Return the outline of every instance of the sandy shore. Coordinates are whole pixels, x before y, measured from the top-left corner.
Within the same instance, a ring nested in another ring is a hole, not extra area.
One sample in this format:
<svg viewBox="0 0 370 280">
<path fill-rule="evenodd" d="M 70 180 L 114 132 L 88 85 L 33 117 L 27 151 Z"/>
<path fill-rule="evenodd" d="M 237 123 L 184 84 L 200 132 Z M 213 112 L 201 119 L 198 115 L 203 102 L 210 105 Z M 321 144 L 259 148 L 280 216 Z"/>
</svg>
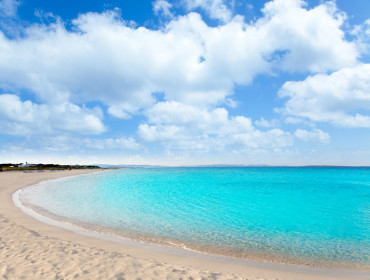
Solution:
<svg viewBox="0 0 370 280">
<path fill-rule="evenodd" d="M 12 195 L 15 191 L 26 186 L 38 183 L 43 180 L 94 172 L 90 170 L 75 170 L 69 171 L 24 173 L 20 172 L 0 172 L 0 279 L 284 279 L 289 280 L 304 279 L 370 279 L 366 273 L 346 270 L 318 269 L 301 266 L 274 264 L 253 261 L 235 260 L 227 258 L 206 255 L 177 248 L 147 244 L 126 240 L 115 240 L 102 236 L 98 239 L 92 234 L 81 231 L 77 233 L 69 229 L 65 229 L 43 223 L 27 215 L 13 204 Z"/>
</svg>

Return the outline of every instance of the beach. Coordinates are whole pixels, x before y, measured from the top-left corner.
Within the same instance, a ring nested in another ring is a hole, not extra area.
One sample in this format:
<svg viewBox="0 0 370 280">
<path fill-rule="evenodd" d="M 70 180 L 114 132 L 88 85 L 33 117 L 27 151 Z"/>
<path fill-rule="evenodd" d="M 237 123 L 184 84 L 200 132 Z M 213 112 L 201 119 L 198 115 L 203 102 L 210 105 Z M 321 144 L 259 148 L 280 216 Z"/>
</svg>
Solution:
<svg viewBox="0 0 370 280">
<path fill-rule="evenodd" d="M 62 228 L 42 222 L 26 214 L 13 203 L 12 197 L 13 193 L 22 188 L 46 180 L 95 172 L 97 170 L 70 170 L 72 171 L 34 172 L 29 173 L 19 172 L 0 172 L 0 278 L 5 279 L 288 279 L 368 279 L 366 272 L 335 269 L 324 269 L 301 266 L 277 264 L 243 260 L 207 255 L 178 248 L 148 244 L 127 240 L 117 240 L 108 236 L 99 235 L 70 228 Z"/>
</svg>

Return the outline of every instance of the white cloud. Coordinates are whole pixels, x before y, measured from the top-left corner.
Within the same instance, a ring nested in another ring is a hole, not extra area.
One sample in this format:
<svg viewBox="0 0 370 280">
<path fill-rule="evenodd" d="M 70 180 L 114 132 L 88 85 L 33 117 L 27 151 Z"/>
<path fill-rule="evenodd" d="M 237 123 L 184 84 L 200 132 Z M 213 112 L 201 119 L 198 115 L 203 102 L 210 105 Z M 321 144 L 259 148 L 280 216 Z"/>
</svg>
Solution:
<svg viewBox="0 0 370 280">
<path fill-rule="evenodd" d="M 317 143 L 324 144 L 328 144 L 330 141 L 330 135 L 327 133 L 319 129 L 315 129 L 311 131 L 309 131 L 302 129 L 297 129 L 294 134 L 295 137 L 304 142 L 313 141 Z"/>
<path fill-rule="evenodd" d="M 1 0 L 0 3 L 0 16 L 10 17 L 14 17 L 17 13 L 18 8 L 21 3 L 20 1 L 14 0 Z"/>
<path fill-rule="evenodd" d="M 126 137 L 122 137 L 120 138 L 116 138 L 94 139 L 87 139 L 83 140 L 84 146 L 90 148 L 98 149 L 102 150 L 121 149 L 137 150 L 141 147 L 139 143 L 137 143 L 135 139 L 131 137 L 127 138 Z"/>
<path fill-rule="evenodd" d="M 279 120 L 275 119 L 269 120 L 271 121 L 264 119 L 262 116 L 260 120 L 256 120 L 255 123 L 257 126 L 266 127 L 275 127 L 279 126 L 280 123 Z"/>
<path fill-rule="evenodd" d="M 228 111 L 223 108 L 218 108 L 209 110 L 172 101 L 173 102 L 161 102 L 156 104 L 153 108 L 149 109 L 147 114 L 149 122 L 153 124 L 180 125 L 186 126 L 190 129 L 201 130 L 205 133 L 210 134 L 229 134 L 253 130 L 251 119 L 240 116 L 229 118 Z"/>
<path fill-rule="evenodd" d="M 123 103 L 122 105 L 117 105 L 119 106 L 113 105 L 108 108 L 108 113 L 111 114 L 111 115 L 121 119 L 130 119 L 131 117 L 131 115 L 127 112 L 133 112 L 129 110 L 130 106 L 127 105 L 129 105 L 128 103 L 125 107 Z M 124 109 L 127 108 L 129 108 L 128 109 Z M 132 110 L 135 111 L 135 110 L 136 109 Z"/>
<path fill-rule="evenodd" d="M 266 131 L 261 131 L 254 128 L 251 119 L 241 116 L 230 117 L 227 110 L 223 108 L 217 108 L 212 110 L 191 106 L 176 102 L 162 102 L 157 104 L 151 109 L 147 113 L 149 124 L 140 124 L 138 133 L 143 140 L 151 142 L 156 141 L 164 144 L 167 149 L 172 150 L 187 150 L 218 151 L 224 152 L 229 149 L 234 149 L 239 150 L 247 148 L 266 148 L 266 149 L 286 147 L 292 145 L 292 138 L 290 134 L 278 129 L 273 129 Z"/>
<path fill-rule="evenodd" d="M 224 23 L 229 22 L 232 16 L 232 11 L 228 1 L 222 0 L 184 0 L 186 6 L 188 10 L 193 10 L 197 8 L 201 8 L 205 10 L 208 14 L 210 18 L 217 19 Z"/>
<path fill-rule="evenodd" d="M 238 102 L 233 99 L 234 88 L 239 85 L 250 85 L 257 75 L 300 71 L 304 73 L 311 72 L 313 76 L 302 82 L 287 82 L 279 93 L 289 99 L 282 110 L 288 119 L 322 121 L 348 126 L 369 126 L 369 116 L 355 110 L 368 110 L 368 68 L 357 70 L 355 65 L 360 52 L 354 43 L 346 40 L 341 28 L 346 19 L 331 0 L 308 10 L 303 0 L 275 0 L 267 3 L 262 11 L 262 17 L 254 22 L 246 23 L 241 15 L 233 16 L 231 1 L 187 0 L 188 9 L 204 8 L 211 18 L 219 19 L 222 24 L 215 27 L 209 26 L 198 13 L 193 12 L 184 16 L 170 17 L 171 4 L 164 0 L 156 0 L 153 4 L 154 11 L 168 15 L 171 19 L 160 31 L 135 26 L 125 21 L 115 11 L 82 14 L 72 22 L 72 28 L 66 29 L 61 19 L 52 24 L 35 24 L 23 29 L 21 37 L 9 38 L 0 32 L 0 88 L 11 93 L 26 91 L 37 96 L 31 101 L 23 101 L 15 95 L 0 95 L 0 128 L 7 133 L 20 135 L 56 133 L 99 134 L 106 130 L 100 108 L 90 109 L 83 105 L 97 102 L 107 109 L 107 113 L 118 118 L 127 119 L 144 112 L 149 119 L 138 127 L 138 134 L 144 141 L 161 143 L 169 149 L 186 149 L 204 151 L 238 151 L 242 149 L 280 149 L 293 145 L 294 138 L 325 142 L 325 133 L 297 131 L 295 136 L 280 129 L 270 129 L 279 125 L 276 121 L 262 119 L 254 122 L 261 130 L 255 128 L 251 119 L 245 116 L 230 116 L 224 106 L 237 106 Z M 85 140 L 86 145 L 97 148 L 135 148 L 139 144 L 132 138 L 110 138 L 103 140 Z M 321 89 L 317 89 L 319 83 L 326 83 Z M 321 104 L 311 107 L 316 101 Z M 338 71 L 330 75 L 324 73 Z"/>
<path fill-rule="evenodd" d="M 165 0 L 155 0 L 157 1 L 153 2 L 153 9 L 156 15 L 157 15 L 160 13 L 162 13 L 165 17 L 172 18 L 173 16 L 170 10 L 172 8 L 172 4 Z"/>
<path fill-rule="evenodd" d="M 172 125 L 156 125 L 140 124 L 138 133 L 141 137 L 143 140 L 151 142 L 158 141 L 160 142 L 168 140 L 175 140 L 180 136 L 178 133 L 180 130 L 180 128 L 176 126 Z"/>
<path fill-rule="evenodd" d="M 335 70 L 347 65 L 351 65 L 356 61 L 357 53 L 354 44 L 347 42 L 340 27 L 343 22 L 343 15 L 323 4 L 311 10 L 304 9 L 301 2 L 296 0 L 283 1 L 276 0 L 267 4 L 262 12 L 266 15 L 255 23 L 246 24 L 240 16 L 235 17 L 225 25 L 214 27 L 208 26 L 201 18 L 199 14 L 193 13 L 174 19 L 167 24 L 163 30 L 152 30 L 141 27 L 137 28 L 124 21 L 114 12 L 82 14 L 74 21 L 72 31 L 66 30 L 62 22 L 46 25 L 32 25 L 24 30 L 25 37 L 10 39 L 0 33 L 0 87 L 14 92 L 23 88 L 35 93 L 42 102 L 51 104 L 63 102 L 81 104 L 91 101 L 99 101 L 105 104 L 112 115 L 126 119 L 143 109 L 150 108 L 155 103 L 154 92 L 163 92 L 165 100 L 208 106 L 224 104 L 232 94 L 235 85 L 249 85 L 257 75 L 272 73 L 273 69 L 277 68 L 289 71 L 318 71 Z"/>
<path fill-rule="evenodd" d="M 323 72 L 330 70 L 336 70 L 354 64 L 358 55 L 355 44 L 345 40 L 345 34 L 340 28 L 343 24 L 346 16 L 337 9 L 334 2 L 328 1 L 309 10 L 305 8 L 305 2 L 300 0 L 277 0 L 266 3 L 262 11 L 265 15 L 256 25 L 259 29 L 259 36 L 266 36 L 266 42 L 270 48 L 267 47 L 266 53 L 272 61 L 276 61 L 279 68 L 288 71 L 300 71 Z"/>
<path fill-rule="evenodd" d="M 37 137 L 27 137 L 25 141 L 20 141 L 9 143 L 6 148 L 16 151 L 23 151 L 27 150 L 31 152 L 50 153 L 67 153 L 87 155 L 94 149 L 94 155 L 97 156 L 102 154 L 107 155 L 122 154 L 125 152 L 130 152 L 139 150 L 142 146 L 134 138 L 130 137 L 106 138 L 89 138 L 84 135 L 68 134 L 63 134 L 53 133 L 51 134 L 42 134 Z"/>
<path fill-rule="evenodd" d="M 286 115 L 291 116 L 303 117 L 315 122 L 327 122 L 338 126 L 347 127 L 370 127 L 370 118 L 369 114 L 370 108 L 370 64 L 360 64 L 350 68 L 345 68 L 331 74 L 318 74 L 307 78 L 306 80 L 298 82 L 286 82 L 283 86 L 279 93 L 280 97 L 287 97 L 288 99 L 281 111 Z"/>
<path fill-rule="evenodd" d="M 355 26 L 351 33 L 356 39 L 356 44 L 358 48 L 360 53 L 365 54 L 366 54 L 370 53 L 370 18 L 363 23 L 363 24 Z"/>
<path fill-rule="evenodd" d="M 22 102 L 18 96 L 10 94 L 2 94 L 0 97 L 0 129 L 3 134 L 10 134 L 27 136 L 30 135 L 38 135 L 51 134 L 57 132 L 62 132 L 84 134 L 99 134 L 106 130 L 101 120 L 102 114 L 99 108 L 89 109 L 69 103 L 64 103 L 56 105 L 38 104 L 27 101 Z"/>
</svg>

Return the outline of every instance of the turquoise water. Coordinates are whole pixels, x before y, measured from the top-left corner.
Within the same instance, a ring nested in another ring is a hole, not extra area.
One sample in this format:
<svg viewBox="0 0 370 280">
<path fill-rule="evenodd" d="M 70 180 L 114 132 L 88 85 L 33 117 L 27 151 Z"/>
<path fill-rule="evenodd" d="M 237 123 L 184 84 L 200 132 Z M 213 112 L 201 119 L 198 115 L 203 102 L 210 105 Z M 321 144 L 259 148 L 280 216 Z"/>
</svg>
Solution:
<svg viewBox="0 0 370 280">
<path fill-rule="evenodd" d="M 328 266 L 342 266 L 370 268 L 370 168 L 152 168 L 150 169 L 126 169 L 109 171 L 50 181 L 23 190 L 20 196 L 20 200 L 37 211 L 55 218 L 71 222 L 92 229 L 116 234 L 132 238 L 175 245 L 206 252 L 236 257 L 282 262 Z"/>
</svg>

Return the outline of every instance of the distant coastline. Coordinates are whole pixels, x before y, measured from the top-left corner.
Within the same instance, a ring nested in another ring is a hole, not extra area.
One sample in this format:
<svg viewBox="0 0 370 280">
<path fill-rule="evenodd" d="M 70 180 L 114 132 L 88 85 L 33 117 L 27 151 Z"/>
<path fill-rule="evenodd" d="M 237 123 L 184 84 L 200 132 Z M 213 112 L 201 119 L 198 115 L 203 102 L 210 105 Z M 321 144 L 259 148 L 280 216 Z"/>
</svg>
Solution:
<svg viewBox="0 0 370 280">
<path fill-rule="evenodd" d="M 250 164 L 246 165 L 242 164 L 216 164 L 194 165 L 167 166 L 165 165 L 139 165 L 119 164 L 115 165 L 107 164 L 80 165 L 56 164 L 45 164 L 37 163 L 39 164 L 9 163 L 0 163 L 0 172 L 5 171 L 36 171 L 49 170 L 53 171 L 60 170 L 71 170 L 94 169 L 108 169 L 131 168 L 370 168 L 370 166 L 362 165 L 364 166 L 352 165 L 296 165 L 298 166 L 290 165 L 276 165 L 254 164 Z"/>
<path fill-rule="evenodd" d="M 176 166 L 156 165 L 119 165 L 99 164 L 95 164 L 102 168 L 199 168 L 229 168 L 227 167 L 234 168 L 291 168 L 370 168 L 370 165 L 276 165 L 254 164 L 246 164 L 248 165 L 240 164 L 216 164 L 194 165 L 180 165 Z"/>
<path fill-rule="evenodd" d="M 91 169 L 102 169 L 101 167 L 94 165 L 70 165 L 48 164 L 31 164 L 15 163 L 17 164 L 11 163 L 3 163 L 1 164 L 0 165 L 0 172 L 5 171 L 27 171 L 48 170 L 52 171 L 59 170 L 72 170 Z"/>
</svg>

